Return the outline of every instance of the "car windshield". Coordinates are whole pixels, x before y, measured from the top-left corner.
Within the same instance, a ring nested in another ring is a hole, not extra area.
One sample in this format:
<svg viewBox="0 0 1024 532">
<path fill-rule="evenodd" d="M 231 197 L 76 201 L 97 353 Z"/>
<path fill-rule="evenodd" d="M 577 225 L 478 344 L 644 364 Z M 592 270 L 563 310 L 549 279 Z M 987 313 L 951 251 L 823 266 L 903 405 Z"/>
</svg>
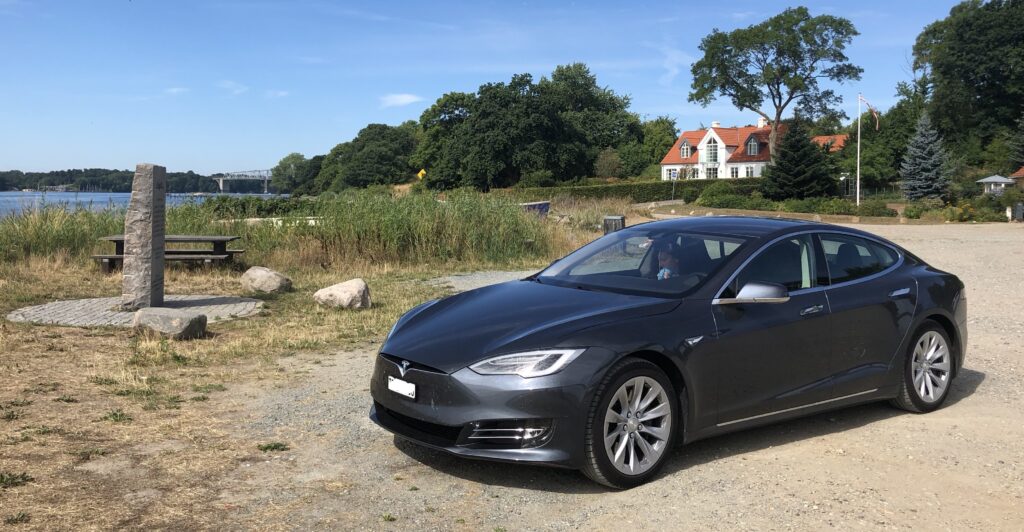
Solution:
<svg viewBox="0 0 1024 532">
<path fill-rule="evenodd" d="M 725 263 L 730 256 L 745 243 L 744 239 L 732 236 L 701 234 L 638 226 L 610 234 L 594 241 L 553 264 L 537 275 L 536 280 L 542 283 L 586 289 L 611 291 L 663 297 L 681 297 L 694 292 Z"/>
</svg>

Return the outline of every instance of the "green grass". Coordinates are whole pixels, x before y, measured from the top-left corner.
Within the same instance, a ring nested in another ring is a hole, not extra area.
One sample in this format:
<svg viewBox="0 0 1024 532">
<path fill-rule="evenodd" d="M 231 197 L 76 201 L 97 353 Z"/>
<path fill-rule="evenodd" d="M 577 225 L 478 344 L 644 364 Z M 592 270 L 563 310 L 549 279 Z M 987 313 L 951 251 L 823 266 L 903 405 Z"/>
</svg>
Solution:
<svg viewBox="0 0 1024 532">
<path fill-rule="evenodd" d="M 257 447 L 260 451 L 265 452 L 285 451 L 289 450 L 289 446 L 287 444 L 280 442 L 268 442 L 270 443 L 258 444 Z"/>
<path fill-rule="evenodd" d="M 121 409 L 116 409 L 110 411 L 100 419 L 110 421 L 116 423 L 127 423 L 132 421 L 133 417 L 125 412 Z"/>
<path fill-rule="evenodd" d="M 8 516 L 4 518 L 4 523 L 7 525 L 11 525 L 27 523 L 30 521 L 30 515 L 25 512 L 18 512 L 18 513 Z"/>
<path fill-rule="evenodd" d="M 222 384 L 216 383 L 210 383 L 212 384 L 192 385 L 192 391 L 198 393 L 203 394 L 207 394 L 213 392 L 221 392 L 226 391 L 227 388 Z"/>
<path fill-rule="evenodd" d="M 303 218 L 286 219 L 283 223 L 247 223 L 241 218 L 224 220 L 225 212 L 214 205 L 188 204 L 168 209 L 166 230 L 170 234 L 231 234 L 241 236 L 237 246 L 246 250 L 243 260 L 249 263 L 265 263 L 276 257 L 288 257 L 300 264 L 345 264 L 353 262 L 408 264 L 445 263 L 452 261 L 481 261 L 494 262 L 544 256 L 550 248 L 551 233 L 541 221 L 527 213 L 510 198 L 473 192 L 450 192 L 443 198 L 429 194 L 397 196 L 363 191 L 351 191 L 335 196 L 324 196 L 305 205 L 302 213 L 318 219 L 312 226 Z M 96 240 L 103 235 L 123 233 L 123 210 L 95 212 L 58 206 L 49 206 L 0 218 L 0 261 L 19 261 L 31 256 L 48 256 L 61 253 L 82 259 L 93 253 L 110 252 L 112 244 Z"/>
<path fill-rule="evenodd" d="M 35 479 L 24 472 L 15 474 L 5 471 L 0 471 L 0 488 L 6 489 L 20 486 L 32 481 Z"/>
</svg>

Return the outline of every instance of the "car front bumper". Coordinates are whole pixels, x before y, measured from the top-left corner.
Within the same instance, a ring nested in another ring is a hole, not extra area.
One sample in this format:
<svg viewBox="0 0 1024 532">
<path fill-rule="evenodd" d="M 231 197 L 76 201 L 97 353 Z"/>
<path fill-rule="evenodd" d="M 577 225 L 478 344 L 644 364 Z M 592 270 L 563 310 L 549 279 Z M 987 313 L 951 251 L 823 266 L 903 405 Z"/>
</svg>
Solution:
<svg viewBox="0 0 1024 532">
<path fill-rule="evenodd" d="M 369 418 L 383 428 L 403 438 L 421 445 L 463 457 L 509 462 L 521 462 L 572 468 L 581 468 L 583 457 L 583 438 L 586 414 L 592 395 L 590 383 L 612 356 L 602 350 L 590 349 L 562 371 L 550 376 L 526 379 L 515 375 L 480 375 L 467 368 L 449 374 L 424 366 L 414 365 L 402 373 L 398 357 L 379 354 L 371 380 L 371 392 L 374 402 Z M 525 426 L 548 427 L 542 436 L 526 442 L 509 439 L 480 438 L 496 424 L 506 427 Z M 388 376 L 416 384 L 416 397 L 412 399 L 388 389 Z"/>
</svg>

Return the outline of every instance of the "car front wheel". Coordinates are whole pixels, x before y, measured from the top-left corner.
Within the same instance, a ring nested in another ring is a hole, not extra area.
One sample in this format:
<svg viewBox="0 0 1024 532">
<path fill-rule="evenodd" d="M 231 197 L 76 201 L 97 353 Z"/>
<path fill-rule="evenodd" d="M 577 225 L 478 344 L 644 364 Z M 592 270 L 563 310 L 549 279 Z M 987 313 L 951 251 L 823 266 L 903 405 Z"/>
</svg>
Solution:
<svg viewBox="0 0 1024 532">
<path fill-rule="evenodd" d="M 612 367 L 599 386 L 589 413 L 585 440 L 587 462 L 583 472 L 592 480 L 611 487 L 623 489 L 637 486 L 652 478 L 665 463 L 672 447 L 676 430 L 677 411 L 675 391 L 670 380 L 657 365 L 642 359 L 626 358 Z"/>
</svg>

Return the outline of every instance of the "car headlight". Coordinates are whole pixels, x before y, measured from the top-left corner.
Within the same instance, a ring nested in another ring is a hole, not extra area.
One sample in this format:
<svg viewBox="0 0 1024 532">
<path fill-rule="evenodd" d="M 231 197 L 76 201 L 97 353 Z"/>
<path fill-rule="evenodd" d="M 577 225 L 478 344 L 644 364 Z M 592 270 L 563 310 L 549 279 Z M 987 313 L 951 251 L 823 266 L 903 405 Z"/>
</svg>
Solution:
<svg viewBox="0 0 1024 532">
<path fill-rule="evenodd" d="M 479 374 L 486 375 L 518 375 L 527 378 L 550 375 L 562 369 L 582 353 L 585 349 L 549 349 L 502 355 L 479 362 L 470 366 L 470 369 Z"/>
</svg>

